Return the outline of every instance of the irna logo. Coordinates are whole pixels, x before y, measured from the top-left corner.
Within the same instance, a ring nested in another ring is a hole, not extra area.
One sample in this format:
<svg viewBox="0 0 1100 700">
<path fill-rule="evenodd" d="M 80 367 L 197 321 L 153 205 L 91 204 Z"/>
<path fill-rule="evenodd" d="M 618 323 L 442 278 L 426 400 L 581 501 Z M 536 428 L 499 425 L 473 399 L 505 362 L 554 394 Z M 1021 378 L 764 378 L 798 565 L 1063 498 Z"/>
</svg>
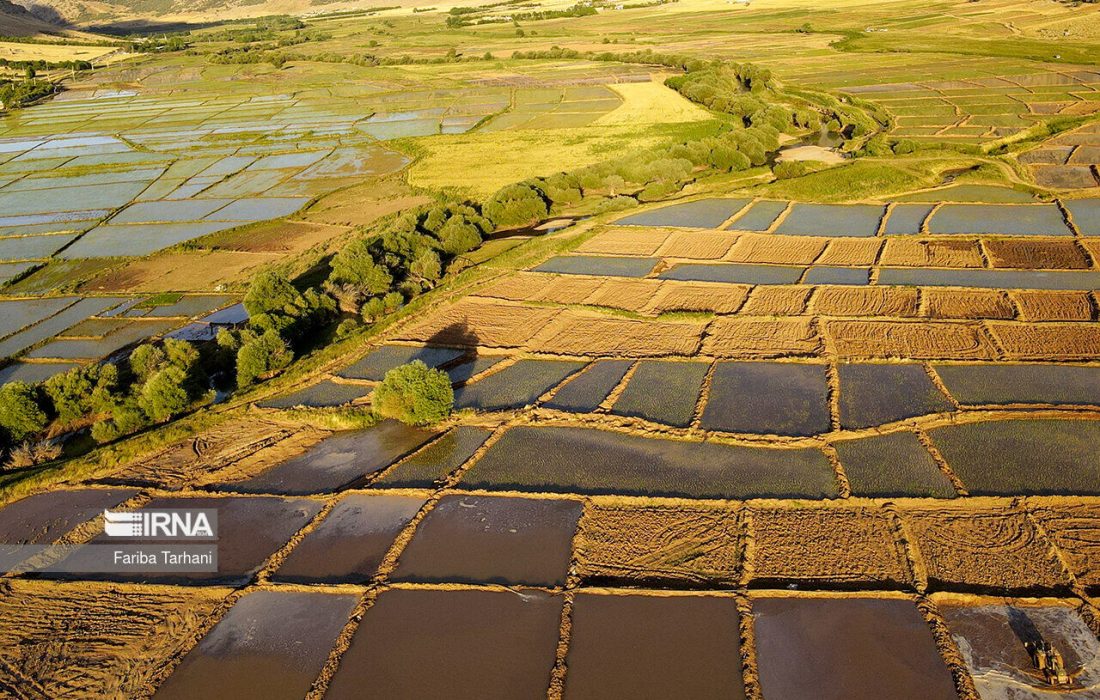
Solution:
<svg viewBox="0 0 1100 700">
<path fill-rule="evenodd" d="M 173 509 L 171 510 L 146 510 L 131 512 L 115 512 L 104 510 L 104 531 L 107 536 L 115 537 L 162 539 L 212 539 L 216 537 L 216 511 L 208 509 Z"/>
</svg>

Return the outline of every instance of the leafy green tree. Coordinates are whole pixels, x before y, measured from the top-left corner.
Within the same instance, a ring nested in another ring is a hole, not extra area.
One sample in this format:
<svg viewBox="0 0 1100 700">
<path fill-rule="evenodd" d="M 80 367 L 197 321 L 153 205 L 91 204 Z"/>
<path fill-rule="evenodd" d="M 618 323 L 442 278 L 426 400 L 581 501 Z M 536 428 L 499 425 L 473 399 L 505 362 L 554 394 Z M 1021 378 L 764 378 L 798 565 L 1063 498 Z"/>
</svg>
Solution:
<svg viewBox="0 0 1100 700">
<path fill-rule="evenodd" d="M 361 316 L 366 323 L 373 323 L 381 319 L 386 313 L 384 302 L 381 297 L 373 297 L 364 303 L 361 309 Z"/>
<path fill-rule="evenodd" d="M 382 294 L 389 290 L 393 282 L 393 277 L 385 267 L 377 263 L 367 240 L 357 239 L 348 244 L 335 255 L 331 263 L 332 271 L 329 278 L 335 283 L 351 284 L 358 287 L 368 294 Z"/>
<path fill-rule="evenodd" d="M 392 313 L 398 310 L 404 304 L 405 300 L 403 296 L 398 292 L 394 291 L 386 294 L 382 299 L 385 313 Z"/>
<path fill-rule="evenodd" d="M 168 364 L 179 368 L 189 374 L 196 368 L 200 359 L 200 353 L 194 345 L 187 341 L 179 339 L 168 338 L 163 341 L 163 348 Z"/>
<path fill-rule="evenodd" d="M 147 426 L 149 422 L 145 412 L 138 406 L 137 401 L 131 398 L 127 398 L 114 407 L 110 419 L 94 423 L 91 432 L 94 440 L 101 444 L 113 441 L 123 436 L 131 434 Z"/>
<path fill-rule="evenodd" d="M 478 227 L 462 216 L 452 216 L 437 230 L 442 250 L 449 255 L 460 255 L 478 247 L 482 241 L 482 234 Z"/>
<path fill-rule="evenodd" d="M 55 375 L 44 382 L 42 388 L 50 402 L 59 422 L 65 424 L 74 422 L 92 413 L 108 413 L 117 401 L 118 383 L 119 379 L 118 368 L 112 364 L 104 364 L 74 368 L 64 373 Z"/>
<path fill-rule="evenodd" d="M 297 309 L 301 308 L 303 301 L 302 296 L 285 275 L 277 272 L 267 271 L 259 274 L 252 280 L 243 302 L 246 309 L 251 317 L 267 313 L 277 313 L 289 315 L 294 315 Z"/>
<path fill-rule="evenodd" d="M 130 370 L 139 383 L 144 383 L 156 372 L 164 366 L 167 361 L 167 356 L 161 348 L 153 344 L 142 344 L 131 353 L 129 360 Z"/>
<path fill-rule="evenodd" d="M 37 393 L 33 386 L 24 382 L 11 382 L 0 387 L 0 427 L 10 442 L 18 442 L 44 429 L 48 423 L 47 415 L 38 404 Z"/>
<path fill-rule="evenodd" d="M 381 416 L 398 420 L 409 425 L 429 425 L 437 423 L 449 416 L 453 408 L 454 397 L 450 379 L 444 371 L 430 368 L 420 360 L 388 370 L 372 398 L 374 410 Z"/>
<path fill-rule="evenodd" d="M 430 286 L 440 279 L 442 273 L 442 267 L 440 259 L 437 253 L 431 250 L 423 250 L 411 263 L 409 267 L 409 273 L 423 283 Z"/>
<path fill-rule="evenodd" d="M 96 387 L 95 366 L 77 367 L 49 378 L 43 383 L 43 391 L 49 399 L 60 423 L 67 424 L 79 420 L 92 410 L 92 395 Z"/>
<path fill-rule="evenodd" d="M 498 227 L 509 227 L 527 225 L 548 216 L 548 206 L 542 192 L 528 184 L 519 183 L 507 186 L 495 193 L 483 207 L 484 215 Z"/>
<path fill-rule="evenodd" d="M 138 406 L 153 422 L 163 422 L 184 411 L 190 404 L 189 393 L 186 387 L 187 374 L 177 366 L 169 366 L 152 375 L 142 387 L 138 396 Z"/>
<path fill-rule="evenodd" d="M 288 366 L 293 359 L 293 353 L 281 336 L 275 332 L 270 330 L 242 345 L 237 355 L 237 382 L 239 387 L 247 386 L 257 380 L 274 374 Z"/>
</svg>

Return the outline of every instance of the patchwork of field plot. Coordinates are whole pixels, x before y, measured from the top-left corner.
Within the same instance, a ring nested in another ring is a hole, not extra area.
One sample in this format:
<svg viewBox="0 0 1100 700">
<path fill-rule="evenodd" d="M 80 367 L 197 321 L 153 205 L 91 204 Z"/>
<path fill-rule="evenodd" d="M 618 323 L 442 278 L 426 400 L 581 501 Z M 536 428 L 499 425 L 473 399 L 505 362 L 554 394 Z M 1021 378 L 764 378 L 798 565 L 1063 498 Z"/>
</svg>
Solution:
<svg viewBox="0 0 1100 700">
<path fill-rule="evenodd" d="M 921 81 L 850 87 L 849 91 L 884 106 L 896 118 L 896 127 L 891 133 L 898 137 L 960 142 L 977 142 L 1008 137 L 1054 115 L 1089 115 L 1100 109 L 1100 72 L 1084 68 L 1077 70 L 1068 68 L 1063 70 L 1050 69 L 1042 73 L 936 81 Z M 1063 187 L 1091 187 L 1097 184 L 1093 181 L 1087 184 L 1059 185 Z M 1048 186 L 1055 181 L 1048 177 L 1039 183 Z"/>
<path fill-rule="evenodd" d="M 1054 137 L 1035 148 L 1020 154 L 1019 161 L 1027 165 L 1036 181 L 1041 185 L 1053 189 L 1092 188 L 1100 185 L 1100 126 L 1094 123 Z"/>
<path fill-rule="evenodd" d="M 1085 595 L 1095 594 L 1100 560 L 1093 536 L 1100 527 L 1100 502 L 1079 496 L 953 500 L 851 498 L 831 501 L 677 500 L 537 492 L 496 494 L 469 483 L 511 431 L 461 426 L 442 433 L 383 424 L 355 433 L 303 435 L 291 425 L 245 419 L 218 428 L 199 451 L 188 440 L 98 481 L 23 498 L 0 509 L 0 536 L 11 553 L 35 552 L 4 581 L 0 635 L 6 676 L 48 694 L 79 692 L 186 697 L 215 688 L 265 689 L 277 697 L 353 694 L 365 684 L 397 698 L 445 691 L 434 676 L 417 673 L 407 659 L 427 649 L 464 663 L 446 682 L 446 694 L 461 697 L 563 694 L 602 697 L 623 687 L 683 687 L 748 697 L 804 697 L 822 677 L 848 697 L 876 697 L 888 685 L 892 697 L 967 697 L 1007 686 L 1042 697 L 1044 682 L 1018 648 L 1021 627 L 1058 644 L 1073 678 L 1069 690 L 1095 690 L 1096 616 Z M 106 539 L 96 533 L 103 508 L 215 508 L 220 526 L 218 571 L 189 574 L 94 573 Z M 360 475 L 357 490 L 341 493 L 333 480 L 316 495 L 293 495 L 267 474 L 278 471 L 302 484 L 337 470 Z M 828 660 L 835 654 L 885 675 L 883 680 Z"/>
<path fill-rule="evenodd" d="M 103 360 L 152 337 L 171 337 L 189 340 L 212 340 L 220 328 L 234 326 L 248 320 L 242 305 L 233 304 L 233 298 L 225 295 L 167 295 L 159 297 L 86 297 L 70 296 L 0 299 L 0 358 L 13 360 L 0 369 L 0 384 L 17 381 L 36 383 L 79 365 Z"/>
<path fill-rule="evenodd" d="M 0 206 L 5 212 L 0 224 L 0 259 L 7 261 L 43 261 L 53 257 L 64 259 L 143 255 L 224 229 L 294 214 L 314 197 L 354 178 L 397 171 L 406 165 L 406 158 L 375 143 L 407 127 L 420 134 L 426 127 L 408 113 L 343 114 L 290 97 L 187 99 L 94 93 L 90 98 L 58 101 L 3 120 L 0 138 Z M 440 127 L 437 116 L 428 133 L 436 133 Z"/>
<path fill-rule="evenodd" d="M 932 148 L 772 182 L 766 169 L 701 176 L 679 198 L 610 215 L 586 200 L 495 258 L 511 231 L 477 252 L 486 263 L 445 279 L 389 318 L 186 420 L 142 431 L 79 460 L 43 464 L 0 489 L 0 697 L 751 698 L 752 700 L 1100 697 L 1100 78 L 1080 36 L 1095 36 L 1095 11 L 1011 1 L 920 3 L 721 3 L 719 0 L 599 7 L 593 15 L 556 0 L 548 8 L 582 16 L 481 23 L 427 10 L 308 18 L 309 31 L 141 58 L 76 78 L 49 103 L 0 116 L 0 382 L 37 381 L 164 336 L 200 341 L 247 322 L 238 284 L 245 270 L 281 259 L 305 286 L 351 228 L 428 200 L 440 190 L 482 201 L 502 185 L 706 137 L 733 114 L 711 114 L 663 84 L 666 67 L 573 59 L 502 58 L 553 47 L 751 61 L 768 68 L 791 90 L 833 90 L 881 104 L 896 121 L 884 138 L 1004 146 L 1007 151 Z M 217 563 L 207 571 L 128 569 L 104 564 L 112 549 L 174 545 L 159 538 L 107 536 L 104 511 L 211 509 L 217 512 Z M 454 414 L 432 427 L 412 427 L 370 415 L 373 393 L 392 368 L 420 361 L 447 374 L 454 391 Z M 195 269 L 201 284 L 148 285 L 148 277 L 188 275 L 188 266 L 232 267 L 222 252 L 257 256 L 230 278 Z M 1065 661 L 1067 679 L 1053 688 L 1036 661 L 1047 647 Z M 837 188 L 823 204 L 798 185 L 837 172 Z M 847 172 L 869 172 L 864 194 L 845 196 Z M 298 58 L 222 65 L 270 50 Z M 1076 127 L 1032 142 L 1049 119 Z M 921 181 L 872 192 L 876 178 Z"/>
</svg>

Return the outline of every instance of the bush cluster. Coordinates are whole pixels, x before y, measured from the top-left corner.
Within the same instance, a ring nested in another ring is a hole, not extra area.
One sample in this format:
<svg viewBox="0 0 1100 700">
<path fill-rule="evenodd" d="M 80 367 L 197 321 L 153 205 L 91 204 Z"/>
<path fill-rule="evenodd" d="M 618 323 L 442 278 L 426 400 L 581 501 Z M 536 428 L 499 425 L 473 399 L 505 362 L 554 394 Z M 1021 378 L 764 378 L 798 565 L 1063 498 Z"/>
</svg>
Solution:
<svg viewBox="0 0 1100 700">
<path fill-rule="evenodd" d="M 5 109 L 15 109 L 37 101 L 54 93 L 58 90 L 57 86 L 50 81 L 29 79 L 22 81 L 6 81 L 0 82 L 0 101 Z"/>
<path fill-rule="evenodd" d="M 418 360 L 389 370 L 374 393 L 372 400 L 373 410 L 382 417 L 395 419 L 409 425 L 422 426 L 434 424 L 448 417 L 453 409 L 454 397 L 450 377 L 441 370 L 430 368 L 422 361 Z"/>
<path fill-rule="evenodd" d="M 341 249 L 333 258 L 326 288 L 332 296 L 337 297 L 344 311 L 361 311 L 364 321 L 370 323 L 395 310 L 406 301 L 435 286 L 456 258 L 478 247 L 484 237 L 496 224 L 483 214 L 483 208 L 472 203 L 459 201 L 445 201 L 404 212 L 380 223 Z"/>
</svg>

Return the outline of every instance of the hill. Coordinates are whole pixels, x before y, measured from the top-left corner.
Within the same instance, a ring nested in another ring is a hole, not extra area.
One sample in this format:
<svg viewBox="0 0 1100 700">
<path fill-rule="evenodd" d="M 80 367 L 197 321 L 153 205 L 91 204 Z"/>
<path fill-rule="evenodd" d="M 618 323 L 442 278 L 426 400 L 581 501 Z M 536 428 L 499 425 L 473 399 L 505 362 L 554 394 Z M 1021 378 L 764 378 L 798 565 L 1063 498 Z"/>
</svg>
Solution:
<svg viewBox="0 0 1100 700">
<path fill-rule="evenodd" d="M 49 17 L 49 10 L 37 16 L 21 5 L 5 0 L 0 0 L 0 35 L 11 37 L 26 37 L 50 34 L 63 34 L 64 30 L 57 24 L 51 22 L 43 17 Z"/>
<path fill-rule="evenodd" d="M 28 0 L 27 5 L 34 16 L 70 26 L 101 27 L 117 24 L 124 26 L 136 25 L 138 21 L 203 23 L 221 20 L 279 14 L 298 14 L 352 10 L 383 6 L 389 7 L 400 6 L 410 7 L 425 4 L 418 0 L 336 0 L 332 1 L 304 0 L 199 0 L 36 0 L 32 3 Z M 12 4 L 5 0 L 0 0 L 6 4 Z"/>
</svg>

